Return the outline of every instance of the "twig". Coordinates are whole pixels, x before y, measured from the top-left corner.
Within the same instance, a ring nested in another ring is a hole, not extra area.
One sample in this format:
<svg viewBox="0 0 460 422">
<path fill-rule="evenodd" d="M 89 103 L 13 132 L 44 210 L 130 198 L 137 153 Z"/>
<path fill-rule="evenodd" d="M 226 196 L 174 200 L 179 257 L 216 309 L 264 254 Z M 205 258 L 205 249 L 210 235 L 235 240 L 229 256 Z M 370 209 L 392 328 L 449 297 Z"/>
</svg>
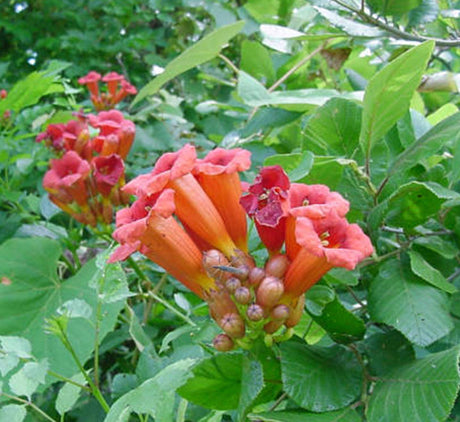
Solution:
<svg viewBox="0 0 460 422">
<path fill-rule="evenodd" d="M 233 63 L 233 62 L 224 55 L 223 54 L 219 54 L 218 57 L 222 59 L 238 76 L 239 70 Z"/>
</svg>

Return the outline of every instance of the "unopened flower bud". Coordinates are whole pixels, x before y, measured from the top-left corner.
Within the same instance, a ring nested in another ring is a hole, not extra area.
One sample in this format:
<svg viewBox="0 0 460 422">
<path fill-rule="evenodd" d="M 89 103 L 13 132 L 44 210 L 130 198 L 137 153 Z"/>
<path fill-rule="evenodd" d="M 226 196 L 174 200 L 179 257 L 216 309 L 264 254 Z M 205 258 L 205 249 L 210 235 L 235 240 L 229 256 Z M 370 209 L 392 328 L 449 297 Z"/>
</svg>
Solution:
<svg viewBox="0 0 460 422">
<path fill-rule="evenodd" d="M 270 321 L 270 322 L 264 325 L 264 331 L 269 334 L 272 334 L 276 332 L 283 324 L 283 322 L 281 321 Z"/>
<path fill-rule="evenodd" d="M 240 250 L 236 250 L 235 249 L 234 254 L 231 258 L 231 262 L 232 266 L 236 267 L 247 266 L 249 269 L 255 266 L 254 260 L 251 255 L 247 254 Z"/>
<path fill-rule="evenodd" d="M 229 262 L 222 252 L 216 249 L 211 249 L 204 252 L 202 262 L 205 270 L 208 276 L 222 282 L 224 280 L 228 277 L 228 273 L 223 270 L 215 267 L 220 266 L 228 266 Z"/>
<path fill-rule="evenodd" d="M 264 311 L 262 307 L 256 304 L 251 304 L 247 309 L 246 313 L 249 320 L 256 322 L 259 321 L 264 318 Z"/>
<path fill-rule="evenodd" d="M 272 309 L 272 310 L 270 314 L 271 318 L 276 321 L 283 321 L 287 320 L 290 314 L 290 309 L 287 305 L 281 304 L 276 306 Z"/>
<path fill-rule="evenodd" d="M 234 294 L 236 291 L 241 285 L 241 283 L 239 279 L 235 277 L 231 277 L 225 282 L 225 286 L 228 292 L 232 294 Z"/>
<path fill-rule="evenodd" d="M 240 338 L 244 337 L 245 333 L 245 325 L 243 320 L 238 314 L 234 313 L 224 314 L 218 325 L 224 330 L 226 334 L 233 338 Z"/>
<path fill-rule="evenodd" d="M 284 292 L 284 288 L 283 284 L 279 278 L 271 276 L 268 276 L 263 279 L 257 290 L 256 296 L 256 300 L 258 304 L 265 308 L 270 308 L 276 305 L 280 299 Z"/>
<path fill-rule="evenodd" d="M 287 256 L 282 254 L 278 254 L 270 258 L 267 262 L 265 266 L 265 270 L 266 274 L 272 276 L 277 277 L 281 279 L 283 278 L 286 272 L 289 265 L 289 260 Z"/>
<path fill-rule="evenodd" d="M 248 277 L 250 270 L 248 266 L 246 265 L 242 265 L 235 269 L 238 271 L 235 274 L 235 276 L 239 278 L 241 281 L 245 281 Z"/>
<path fill-rule="evenodd" d="M 7 91 L 5 89 L 1 89 L 3 90 L 0 90 L 0 97 L 1 99 L 5 99 L 7 96 Z"/>
<path fill-rule="evenodd" d="M 289 328 L 294 326 L 297 325 L 300 320 L 304 310 L 305 300 L 305 296 L 301 295 L 298 299 L 297 303 L 293 308 L 288 318 L 285 322 L 285 326 Z"/>
<path fill-rule="evenodd" d="M 257 267 L 253 267 L 250 271 L 249 273 L 248 280 L 250 285 L 254 286 L 258 286 L 264 278 L 265 276 L 265 271 L 261 268 Z"/>
<path fill-rule="evenodd" d="M 249 289 L 247 287 L 242 286 L 238 288 L 237 288 L 234 294 L 235 300 L 239 303 L 243 305 L 244 305 L 248 304 L 251 300 L 251 293 Z"/>
<path fill-rule="evenodd" d="M 226 334 L 218 334 L 213 340 L 213 345 L 216 350 L 223 352 L 229 351 L 233 349 L 234 345 L 234 343 L 232 339 Z"/>
</svg>

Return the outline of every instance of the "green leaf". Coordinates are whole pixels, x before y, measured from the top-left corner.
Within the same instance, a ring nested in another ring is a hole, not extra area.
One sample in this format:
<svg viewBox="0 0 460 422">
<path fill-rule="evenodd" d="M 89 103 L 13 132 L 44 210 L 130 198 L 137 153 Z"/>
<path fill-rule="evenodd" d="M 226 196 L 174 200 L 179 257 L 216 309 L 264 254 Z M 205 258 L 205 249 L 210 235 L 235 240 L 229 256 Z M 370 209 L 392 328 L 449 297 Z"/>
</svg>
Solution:
<svg viewBox="0 0 460 422">
<path fill-rule="evenodd" d="M 58 393 L 55 404 L 55 408 L 60 415 L 62 415 L 72 409 L 80 396 L 81 388 L 73 384 L 69 383 L 65 383 L 61 388 Z M 85 384 L 85 379 L 84 375 L 80 372 L 70 378 L 73 381 L 81 384 Z"/>
<path fill-rule="evenodd" d="M 4 99 L 0 101 L 0 116 L 7 110 L 10 110 L 16 113 L 27 107 L 31 106 L 37 103 L 41 97 L 47 94 L 54 81 L 54 76 L 46 76 L 46 74 L 42 72 L 33 72 L 24 79 L 15 84 L 12 89 L 8 92 L 8 96 Z"/>
<path fill-rule="evenodd" d="M 25 405 L 10 404 L 0 408 L 0 421 L 17 422 L 22 422 L 25 418 L 27 414 L 26 410 Z"/>
<path fill-rule="evenodd" d="M 440 210 L 442 205 L 445 201 L 458 198 L 460 195 L 454 191 L 449 190 L 435 183 L 414 181 L 401 186 L 388 200 L 388 206 L 386 219 L 387 223 L 395 226 L 402 227 L 409 230 L 423 223 L 429 218 L 433 216 Z"/>
<path fill-rule="evenodd" d="M 240 398 L 238 406 L 238 420 L 243 421 L 246 419 L 246 415 L 251 408 L 252 405 L 255 400 L 264 387 L 264 376 L 261 364 L 257 360 L 248 358 L 247 356 L 243 356 L 242 373 Z"/>
<path fill-rule="evenodd" d="M 295 182 L 305 177 L 309 172 L 313 164 L 314 158 L 313 153 L 306 151 L 302 153 L 280 154 L 274 155 L 267 157 L 264 161 L 264 166 L 281 165 L 288 175 L 291 182 Z"/>
<path fill-rule="evenodd" d="M 315 7 L 316 10 L 335 27 L 340 29 L 350 35 L 354 37 L 363 37 L 368 38 L 377 37 L 381 37 L 385 34 L 383 32 L 375 27 L 370 26 L 362 24 L 352 20 L 345 18 L 338 14 L 330 10 L 323 8 L 319 7 Z"/>
<path fill-rule="evenodd" d="M 387 332 L 374 334 L 365 340 L 365 350 L 369 360 L 369 366 L 373 375 L 380 376 L 387 373 L 397 366 L 399 366 L 412 361 L 415 359 L 415 354 L 412 345 L 402 334 L 395 330 Z"/>
<path fill-rule="evenodd" d="M 360 393 L 362 375 L 360 366 L 352 352 L 340 346 L 333 346 L 329 348 L 324 348 L 292 342 L 287 342 L 281 345 L 281 362 L 284 390 L 297 404 L 306 409 L 315 412 L 325 412 L 339 409 L 346 406 L 355 400 Z"/>
<path fill-rule="evenodd" d="M 192 375 L 191 368 L 195 364 L 195 360 L 191 359 L 185 359 L 174 363 L 161 370 L 157 375 L 141 384 L 141 385 L 120 398 L 113 404 L 104 421 L 105 422 L 119 422 L 123 417 L 127 418 L 132 412 L 139 414 L 149 414 L 156 420 L 164 422 L 172 422 L 174 419 L 175 391 Z"/>
<path fill-rule="evenodd" d="M 397 0 L 366 0 L 366 1 L 374 12 L 384 14 L 382 15 L 389 16 L 398 15 L 406 13 L 418 7 L 422 2 L 422 0 L 407 0 L 403 1 Z"/>
<path fill-rule="evenodd" d="M 411 272 L 408 266 L 396 260 L 386 262 L 381 267 L 378 275 L 371 283 L 368 299 L 369 311 L 373 320 L 393 326 L 406 336 L 410 341 L 421 346 L 427 346 L 445 335 L 454 327 L 448 311 L 448 304 L 446 295 L 438 289 L 428 285 Z"/>
<path fill-rule="evenodd" d="M 245 72 L 241 70 L 238 75 L 238 81 L 237 90 L 238 94 L 242 99 L 245 103 L 251 106 L 256 106 L 260 104 L 264 104 L 270 100 L 270 94 L 268 90 L 256 79 Z"/>
<path fill-rule="evenodd" d="M 373 76 L 366 87 L 360 137 L 360 143 L 367 157 L 370 157 L 371 150 L 374 144 L 385 135 L 396 122 L 407 112 L 413 95 L 420 82 L 425 69 L 434 47 L 434 41 L 428 41 L 418 46 L 413 48 L 401 55 Z"/>
<path fill-rule="evenodd" d="M 303 149 L 317 151 L 323 155 L 327 155 L 331 154 L 351 157 L 358 145 L 361 122 L 362 107 L 351 101 L 339 98 L 333 98 L 317 109 L 309 119 L 304 134 Z M 316 148 L 320 148 L 319 152 Z"/>
<path fill-rule="evenodd" d="M 237 409 L 240 404 L 240 398 L 243 385 L 243 363 L 244 359 L 242 353 L 226 353 L 224 354 L 218 354 L 202 361 L 192 369 L 193 375 L 178 391 L 181 396 L 193 403 L 210 409 L 223 410 Z"/>
<path fill-rule="evenodd" d="M 31 342 L 34 356 L 39 359 L 48 358 L 50 369 L 65 376 L 73 376 L 78 370 L 70 354 L 57 337 L 44 333 L 45 319 L 51 318 L 62 304 L 75 299 L 84 300 L 92 309 L 91 319 L 75 318 L 69 320 L 67 334 L 80 360 L 84 362 L 89 358 L 94 348 L 95 330 L 97 314 L 98 296 L 96 289 L 90 286 L 91 281 L 100 270 L 95 265 L 94 260 L 89 262 L 74 276 L 62 282 L 57 277 L 57 262 L 62 252 L 58 242 L 45 238 L 28 238 L 26 239 L 11 239 L 0 245 L 0 277 L 6 277 L 12 281 L 10 285 L 0 284 L 0 333 L 22 336 Z M 101 320 L 99 328 L 99 338 L 100 342 L 114 328 L 119 311 L 124 307 L 124 301 L 101 304 Z M 125 276 L 124 272 L 120 269 L 117 277 L 122 280 Z M 109 284 L 106 279 L 106 287 L 110 288 Z"/>
<path fill-rule="evenodd" d="M 407 147 L 403 153 L 402 152 L 388 170 L 387 180 L 394 174 L 399 173 L 408 169 L 419 163 L 423 159 L 431 157 L 435 153 L 444 145 L 448 142 L 454 140 L 460 132 L 460 112 L 459 112 L 444 119 L 418 139 L 418 140 Z"/>
<path fill-rule="evenodd" d="M 187 71 L 216 57 L 224 46 L 228 43 L 230 39 L 237 35 L 242 29 L 245 23 L 244 21 L 239 21 L 229 25 L 219 28 L 206 36 L 202 39 L 186 50 L 168 64 L 163 72 L 141 89 L 131 104 L 131 107 L 146 97 L 153 95 L 167 82 L 179 75 Z"/>
<path fill-rule="evenodd" d="M 325 329 L 332 339 L 339 343 L 348 343 L 362 339 L 366 330 L 364 321 L 345 308 L 338 298 L 334 291 L 328 287 L 323 285 L 315 285 L 307 292 L 306 299 L 306 308 L 315 322 Z"/>
<path fill-rule="evenodd" d="M 13 354 L 18 357 L 26 359 L 32 357 L 32 348 L 30 343 L 27 339 L 19 337 L 13 336 L 0 336 L 0 340 L 1 350 L 7 354 Z"/>
<path fill-rule="evenodd" d="M 267 84 L 271 84 L 274 80 L 276 76 L 273 66 L 270 54 L 268 53 L 267 49 L 258 42 L 245 40 L 241 46 L 241 62 L 240 64 L 241 70 L 254 77 L 255 78 L 264 78 Z"/>
<path fill-rule="evenodd" d="M 421 24 L 428 23 L 434 21 L 437 17 L 439 13 L 439 5 L 437 0 L 422 0 L 421 4 L 416 8 L 409 12 L 409 26 L 416 26 Z"/>
<path fill-rule="evenodd" d="M 453 293 L 457 292 L 457 288 L 452 284 L 447 281 L 440 271 L 433 267 L 425 260 L 421 254 L 415 251 L 409 251 L 410 262 L 412 271 L 418 276 L 427 282 L 436 287 L 448 293 Z"/>
<path fill-rule="evenodd" d="M 446 420 L 454 403 L 458 391 L 460 378 L 458 369 L 459 347 L 431 355 L 400 367 L 394 368 L 394 370 L 378 380 L 370 400 L 367 414 L 369 422 L 386 421 L 411 421 L 415 422 L 438 421 Z"/>
<path fill-rule="evenodd" d="M 445 240 L 439 236 L 426 236 L 415 239 L 414 244 L 419 245 L 436 253 L 442 256 L 447 259 L 452 259 L 458 254 L 458 249 L 451 243 Z"/>
<path fill-rule="evenodd" d="M 339 411 L 327 412 L 318 414 L 314 413 L 298 411 L 287 411 L 265 412 L 248 415 L 250 419 L 255 421 L 272 422 L 360 422 L 361 419 L 354 409 L 347 408 Z"/>
<path fill-rule="evenodd" d="M 28 362 L 17 372 L 9 379 L 9 385 L 13 393 L 19 396 L 27 396 L 29 400 L 40 384 L 44 384 L 46 375 L 48 370 L 48 363 L 46 359 L 39 362 Z"/>
</svg>

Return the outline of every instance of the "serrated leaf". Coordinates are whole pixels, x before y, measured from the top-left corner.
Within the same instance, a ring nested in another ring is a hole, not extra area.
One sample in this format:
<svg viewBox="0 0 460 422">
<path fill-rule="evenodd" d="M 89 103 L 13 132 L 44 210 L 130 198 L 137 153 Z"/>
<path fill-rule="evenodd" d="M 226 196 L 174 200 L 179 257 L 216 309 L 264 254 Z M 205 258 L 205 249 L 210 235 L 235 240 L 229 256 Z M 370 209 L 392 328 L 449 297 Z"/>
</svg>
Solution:
<svg viewBox="0 0 460 422">
<path fill-rule="evenodd" d="M 230 39 L 237 35 L 242 29 L 245 23 L 244 21 L 239 21 L 219 28 L 209 34 L 186 50 L 168 64 L 162 73 L 142 88 L 134 99 L 131 106 L 133 106 L 140 101 L 148 96 L 154 95 L 164 84 L 182 73 L 208 61 L 217 56 L 222 48 L 228 43 Z"/>
<path fill-rule="evenodd" d="M 413 95 L 421 80 L 424 71 L 434 47 L 434 41 L 428 41 L 409 50 L 394 60 L 373 76 L 367 85 L 364 97 L 364 105 L 360 138 L 360 143 L 367 157 L 370 157 L 372 146 L 384 136 L 397 121 L 407 112 Z"/>
<path fill-rule="evenodd" d="M 26 396 L 30 400 L 32 395 L 36 390 L 40 384 L 44 384 L 48 368 L 48 363 L 45 359 L 40 362 L 28 362 L 17 372 L 9 379 L 9 385 L 13 393 L 19 396 Z"/>
<path fill-rule="evenodd" d="M 333 346 L 329 348 L 324 348 L 292 342 L 287 342 L 281 345 L 281 365 L 284 390 L 299 406 L 314 412 L 323 412 L 335 410 L 345 407 L 356 399 L 360 393 L 362 375 L 360 366 L 352 352 L 340 346 Z"/>
<path fill-rule="evenodd" d="M 238 406 L 238 420 L 242 421 L 246 419 L 246 415 L 251 408 L 252 404 L 264 387 L 264 376 L 261 364 L 257 360 L 248 358 L 247 356 L 243 356 L 242 373 L 240 398 Z"/>
<path fill-rule="evenodd" d="M 264 165 L 267 166 L 277 165 L 281 165 L 288 175 L 291 182 L 295 182 L 305 177 L 309 172 L 312 166 L 314 161 L 314 157 L 312 153 L 308 151 L 304 151 L 306 152 L 300 153 L 282 154 L 272 155 L 268 157 L 264 160 Z"/>
<path fill-rule="evenodd" d="M 287 411 L 265 412 L 248 415 L 250 419 L 255 421 L 272 422 L 361 422 L 361 419 L 354 409 L 347 408 L 339 411 L 320 413 L 321 414 L 298 411 Z"/>
<path fill-rule="evenodd" d="M 26 418 L 27 413 L 26 409 L 24 405 L 9 404 L 0 408 L 0 421 L 17 422 L 21 422 Z"/>
<path fill-rule="evenodd" d="M 368 299 L 369 311 L 373 320 L 393 326 L 406 336 L 410 341 L 421 346 L 427 346 L 445 335 L 454 327 L 448 311 L 448 304 L 446 295 L 438 289 L 428 285 L 416 277 L 406 265 L 396 260 L 391 260 L 382 265 L 378 274 L 371 284 Z"/>
<path fill-rule="evenodd" d="M 57 277 L 57 262 L 62 252 L 58 242 L 44 238 L 28 238 L 26 239 L 11 239 L 0 245 L 0 277 L 6 277 L 12 281 L 9 285 L 0 284 L 0 333 L 20 335 L 31 342 L 34 356 L 39 359 L 48 357 L 50 369 L 65 376 L 73 376 L 78 370 L 70 354 L 57 337 L 44 333 L 45 320 L 54 315 L 57 308 L 67 301 L 77 298 L 86 301 L 93 310 L 91 319 L 76 318 L 69 320 L 67 334 L 80 360 L 84 362 L 89 358 L 94 348 L 95 330 L 98 298 L 96 290 L 89 286 L 89 282 L 98 271 L 93 260 L 88 263 L 74 276 L 62 282 Z M 113 329 L 118 314 L 124 305 L 124 300 L 107 304 L 102 304 L 101 311 L 102 318 L 99 329 L 99 341 L 103 339 L 107 333 Z M 124 278 L 124 273 L 120 270 L 119 278 Z"/>
<path fill-rule="evenodd" d="M 433 267 L 424 259 L 422 255 L 415 251 L 409 251 L 410 262 L 412 271 L 418 276 L 427 282 L 436 287 L 448 293 L 453 293 L 457 292 L 457 288 L 453 284 L 449 283 L 443 275 L 437 269 Z"/>
<path fill-rule="evenodd" d="M 309 119 L 304 134 L 303 149 L 309 150 L 319 148 L 322 155 L 327 155 L 332 154 L 350 157 L 354 152 L 359 143 L 359 136 L 361 125 L 361 121 L 362 107 L 354 102 L 345 99 L 337 98 L 333 98 L 317 109 Z"/>
<path fill-rule="evenodd" d="M 386 421 L 411 421 L 415 422 L 438 421 L 446 420 L 454 403 L 459 387 L 460 378 L 458 369 L 459 351 L 458 346 L 449 350 L 434 354 L 397 368 L 385 376 L 379 378 L 377 382 L 369 403 L 367 414 L 369 422 Z"/>
<path fill-rule="evenodd" d="M 195 363 L 194 359 L 185 359 L 174 363 L 161 370 L 157 375 L 141 384 L 141 385 L 118 399 L 111 407 L 103 422 L 119 422 L 122 416 L 127 417 L 133 412 L 140 414 L 149 414 L 156 420 L 164 422 L 172 422 L 174 419 L 175 392 L 192 374 L 190 370 Z"/>
<path fill-rule="evenodd" d="M 82 390 L 81 388 L 73 384 L 69 383 L 65 383 L 58 392 L 55 404 L 55 408 L 60 415 L 62 415 L 72 409 L 76 403 L 79 397 Z M 73 381 L 81 384 L 85 384 L 85 378 L 82 373 L 78 373 L 70 378 Z"/>
<path fill-rule="evenodd" d="M 423 237 L 419 237 L 414 240 L 414 244 L 421 246 L 434 252 L 442 256 L 447 259 L 452 259 L 458 254 L 458 249 L 452 244 L 438 236 L 425 236 Z"/>
</svg>

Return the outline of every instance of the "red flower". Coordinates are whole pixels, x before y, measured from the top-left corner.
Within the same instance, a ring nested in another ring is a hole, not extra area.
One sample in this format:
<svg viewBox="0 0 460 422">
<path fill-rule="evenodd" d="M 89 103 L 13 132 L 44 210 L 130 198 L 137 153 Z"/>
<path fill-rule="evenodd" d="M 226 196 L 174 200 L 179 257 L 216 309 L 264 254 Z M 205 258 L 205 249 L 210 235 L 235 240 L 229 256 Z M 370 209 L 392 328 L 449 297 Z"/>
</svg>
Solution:
<svg viewBox="0 0 460 422">
<path fill-rule="evenodd" d="M 214 280 L 206 274 L 202 265 L 202 254 L 185 231 L 178 223 L 173 216 L 175 210 L 174 199 L 175 195 L 173 189 L 166 189 L 158 193 L 140 198 L 129 208 L 120 210 L 117 214 L 117 228 L 112 236 L 121 244 L 111 256 L 108 262 L 113 262 L 125 259 L 135 251 L 139 251 L 164 269 L 200 297 L 204 297 L 205 293 L 211 289 L 215 288 Z"/>
<path fill-rule="evenodd" d="M 276 165 L 262 168 L 255 180 L 248 188 L 249 194 L 244 196 L 240 199 L 240 203 L 251 218 L 253 218 L 258 232 L 261 239 L 271 255 L 277 253 L 281 248 L 284 242 L 285 234 L 285 225 L 287 213 L 289 208 L 288 193 L 290 185 L 288 177 L 284 171 L 280 166 Z"/>
<path fill-rule="evenodd" d="M 180 151 L 165 154 L 160 157 L 151 173 L 139 176 L 127 184 L 124 189 L 125 192 L 141 196 L 150 196 L 167 188 L 173 189 L 175 193 L 176 214 L 181 221 L 196 235 L 214 247 L 219 249 L 228 256 L 232 256 L 237 248 L 227 231 L 223 219 L 205 192 L 191 173 L 195 165 L 196 157 L 195 148 L 187 143 Z"/>
<path fill-rule="evenodd" d="M 348 223 L 345 218 L 339 217 L 336 212 L 332 211 L 326 217 L 318 219 L 310 219 L 306 217 L 297 217 L 295 224 L 295 235 L 299 248 L 288 269 L 284 280 L 285 290 L 285 295 L 289 297 L 296 297 L 302 294 L 318 281 L 324 274 L 334 267 L 342 267 L 350 270 L 354 269 L 358 262 L 371 255 L 373 251 L 371 242 L 358 225 Z"/>
<path fill-rule="evenodd" d="M 124 164 L 122 159 L 117 154 L 112 154 L 108 156 L 102 156 L 96 157 L 92 160 L 91 165 L 93 169 L 93 175 L 97 191 L 105 197 L 109 197 L 114 189 L 119 187 L 124 184 Z"/>
<path fill-rule="evenodd" d="M 105 75 L 102 79 L 102 81 L 107 83 L 107 86 L 109 94 L 112 98 L 114 98 L 116 94 L 118 86 L 119 83 L 124 80 L 124 76 L 119 74 L 115 72 L 109 72 L 109 73 Z"/>
<path fill-rule="evenodd" d="M 98 97 L 99 95 L 98 83 L 101 78 L 100 74 L 94 71 L 90 71 L 87 75 L 78 79 L 78 83 L 81 85 L 86 85 L 91 94 L 92 97 Z"/>
<path fill-rule="evenodd" d="M 125 80 L 121 80 L 121 89 L 118 91 L 113 99 L 113 103 L 116 104 L 120 102 L 128 95 L 133 95 L 137 94 L 137 89 L 131 84 Z"/>
<path fill-rule="evenodd" d="M 226 150 L 221 148 L 217 148 L 212 151 L 202 160 L 197 160 L 194 170 L 194 173 L 200 185 L 211 200 L 223 219 L 226 227 L 232 239 L 240 250 L 247 252 L 247 229 L 246 216 L 244 210 L 239 202 L 242 193 L 241 182 L 237 173 L 249 169 L 251 164 L 249 151 L 241 149 Z"/>
</svg>

